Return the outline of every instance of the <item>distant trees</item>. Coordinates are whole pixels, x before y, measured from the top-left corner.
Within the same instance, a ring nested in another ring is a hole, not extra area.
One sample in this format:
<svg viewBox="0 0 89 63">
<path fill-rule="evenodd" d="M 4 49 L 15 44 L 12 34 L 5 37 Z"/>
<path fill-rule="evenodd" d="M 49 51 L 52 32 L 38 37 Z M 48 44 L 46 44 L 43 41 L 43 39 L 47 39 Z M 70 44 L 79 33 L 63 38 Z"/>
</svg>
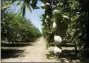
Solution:
<svg viewBox="0 0 89 63">
<path fill-rule="evenodd" d="M 28 19 L 22 17 L 18 15 L 13 18 L 13 16 L 16 14 L 12 13 L 5 12 L 5 14 L 4 12 L 2 16 L 1 27 L 1 41 L 6 41 L 7 39 L 8 42 L 12 42 L 12 43 L 16 41 L 23 41 L 21 42 L 26 41 L 34 41 L 36 38 L 41 36 L 41 34 L 39 30 L 32 24 L 30 20 L 26 20 Z"/>
</svg>

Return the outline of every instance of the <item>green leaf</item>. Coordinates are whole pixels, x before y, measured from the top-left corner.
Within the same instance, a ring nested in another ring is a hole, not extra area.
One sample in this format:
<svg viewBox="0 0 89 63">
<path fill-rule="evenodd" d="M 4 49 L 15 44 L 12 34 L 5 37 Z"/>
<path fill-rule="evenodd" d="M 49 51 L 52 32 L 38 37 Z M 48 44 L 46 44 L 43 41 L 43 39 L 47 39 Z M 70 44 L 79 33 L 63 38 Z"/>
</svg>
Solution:
<svg viewBox="0 0 89 63">
<path fill-rule="evenodd" d="M 19 1 L 17 4 L 17 6 L 21 4 L 22 2 L 23 1 Z"/>
<path fill-rule="evenodd" d="M 32 12 L 31 8 L 29 7 L 31 6 L 27 6 L 27 9 L 31 12 Z"/>
<path fill-rule="evenodd" d="M 25 2 L 24 2 L 21 7 L 22 12 L 21 10 L 23 17 L 25 14 L 25 9 L 26 11 L 25 6 Z"/>
<path fill-rule="evenodd" d="M 23 10 L 23 16 L 25 16 L 25 10 L 26 10 L 24 5 Z"/>
<path fill-rule="evenodd" d="M 1 8 L 3 10 L 4 10 L 12 6 L 12 4 L 8 5 L 7 5 Z"/>
<path fill-rule="evenodd" d="M 41 6 L 42 9 L 46 9 L 46 7 L 45 6 Z"/>
<path fill-rule="evenodd" d="M 13 4 L 15 1 L 16 3 L 16 0 L 11 0 Z"/>
<path fill-rule="evenodd" d="M 38 6 L 35 5 L 37 4 L 37 0 L 32 0 L 31 6 L 33 9 Z"/>
<path fill-rule="evenodd" d="M 24 1 L 28 7 L 29 5 L 30 7 L 30 0 L 26 0 Z"/>
</svg>

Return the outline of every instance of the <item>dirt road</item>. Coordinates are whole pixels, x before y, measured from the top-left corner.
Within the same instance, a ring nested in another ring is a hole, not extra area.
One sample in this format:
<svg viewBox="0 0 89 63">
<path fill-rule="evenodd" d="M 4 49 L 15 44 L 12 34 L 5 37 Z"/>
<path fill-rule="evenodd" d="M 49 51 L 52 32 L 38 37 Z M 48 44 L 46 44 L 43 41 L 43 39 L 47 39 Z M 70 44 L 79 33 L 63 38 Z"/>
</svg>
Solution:
<svg viewBox="0 0 89 63">
<path fill-rule="evenodd" d="M 47 59 L 45 54 L 46 52 L 46 43 L 44 38 L 42 37 L 40 37 L 40 38 L 36 40 L 37 41 L 33 43 L 32 46 L 28 46 L 24 48 L 26 49 L 24 51 L 19 57 L 15 58 L 2 59 L 2 62 L 57 62 L 57 60 L 53 59 L 49 60 L 51 59 Z"/>
<path fill-rule="evenodd" d="M 46 40 L 42 37 L 38 38 L 35 42 L 32 42 L 32 45 L 26 46 L 22 48 L 21 46 L 21 49 L 24 49 L 24 52 L 19 55 L 21 56 L 14 58 L 9 58 L 0 60 L 3 62 L 54 62 L 67 63 L 71 62 L 72 63 L 72 62 L 75 63 L 80 63 L 78 59 L 78 61 L 73 60 L 75 61 L 71 60 L 69 60 L 64 57 L 62 59 L 61 57 L 58 59 L 53 58 L 51 59 L 47 59 L 46 56 Z"/>
</svg>

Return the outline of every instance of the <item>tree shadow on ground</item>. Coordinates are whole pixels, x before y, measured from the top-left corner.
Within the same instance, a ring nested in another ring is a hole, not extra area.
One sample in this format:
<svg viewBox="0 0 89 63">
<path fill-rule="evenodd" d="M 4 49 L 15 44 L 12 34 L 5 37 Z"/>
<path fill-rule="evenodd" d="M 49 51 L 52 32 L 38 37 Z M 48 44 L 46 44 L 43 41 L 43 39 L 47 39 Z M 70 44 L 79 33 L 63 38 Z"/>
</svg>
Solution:
<svg viewBox="0 0 89 63">
<path fill-rule="evenodd" d="M 85 57 L 86 58 L 81 58 L 80 61 L 80 63 L 89 63 L 89 58 Z"/>
<path fill-rule="evenodd" d="M 74 50 L 63 50 L 60 56 L 61 59 L 61 57 L 64 58 L 69 58 L 75 60 L 80 58 L 78 57 L 77 57 Z"/>
<path fill-rule="evenodd" d="M 1 49 L 1 59 L 14 58 L 18 57 L 19 56 L 25 51 L 23 50 L 11 49 Z"/>
<path fill-rule="evenodd" d="M 62 63 L 89 63 L 89 58 L 85 58 L 77 57 L 74 50 L 63 50 L 63 51 L 59 56 L 58 60 L 62 61 L 60 62 Z M 68 61 L 69 62 L 67 62 L 67 61 Z"/>
<path fill-rule="evenodd" d="M 58 60 L 62 61 L 60 62 L 62 63 L 79 63 L 80 61 L 79 62 L 80 58 L 78 57 L 77 57 L 74 50 L 63 50 L 63 51 L 59 56 Z M 68 61 L 69 62 L 67 62 L 67 61 Z"/>
<path fill-rule="evenodd" d="M 1 43 L 1 47 L 21 47 L 28 46 L 32 46 L 33 44 L 33 42 L 29 42 L 31 43 L 16 43 L 12 44 L 6 43 Z"/>
</svg>

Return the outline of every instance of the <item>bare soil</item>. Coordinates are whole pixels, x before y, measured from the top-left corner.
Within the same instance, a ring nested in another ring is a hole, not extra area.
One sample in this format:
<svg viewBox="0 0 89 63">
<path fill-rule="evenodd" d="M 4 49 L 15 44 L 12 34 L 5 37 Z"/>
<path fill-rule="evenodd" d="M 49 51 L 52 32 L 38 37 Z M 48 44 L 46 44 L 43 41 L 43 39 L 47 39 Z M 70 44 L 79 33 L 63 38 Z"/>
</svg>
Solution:
<svg viewBox="0 0 89 63">
<path fill-rule="evenodd" d="M 72 62 L 76 63 L 80 63 L 80 61 L 76 59 L 76 60 L 69 59 L 64 57 L 59 57 L 59 59 L 54 58 L 50 59 L 47 59 L 46 54 L 46 40 L 42 37 L 38 38 L 34 43 L 33 41 L 32 45 L 27 46 L 23 47 L 23 51 L 24 50 L 18 57 L 14 58 L 7 58 L 0 60 L 3 62 L 54 62 L 67 63 L 71 62 L 72 63 Z M 22 47 L 21 46 L 21 48 L 22 48 Z"/>
</svg>

